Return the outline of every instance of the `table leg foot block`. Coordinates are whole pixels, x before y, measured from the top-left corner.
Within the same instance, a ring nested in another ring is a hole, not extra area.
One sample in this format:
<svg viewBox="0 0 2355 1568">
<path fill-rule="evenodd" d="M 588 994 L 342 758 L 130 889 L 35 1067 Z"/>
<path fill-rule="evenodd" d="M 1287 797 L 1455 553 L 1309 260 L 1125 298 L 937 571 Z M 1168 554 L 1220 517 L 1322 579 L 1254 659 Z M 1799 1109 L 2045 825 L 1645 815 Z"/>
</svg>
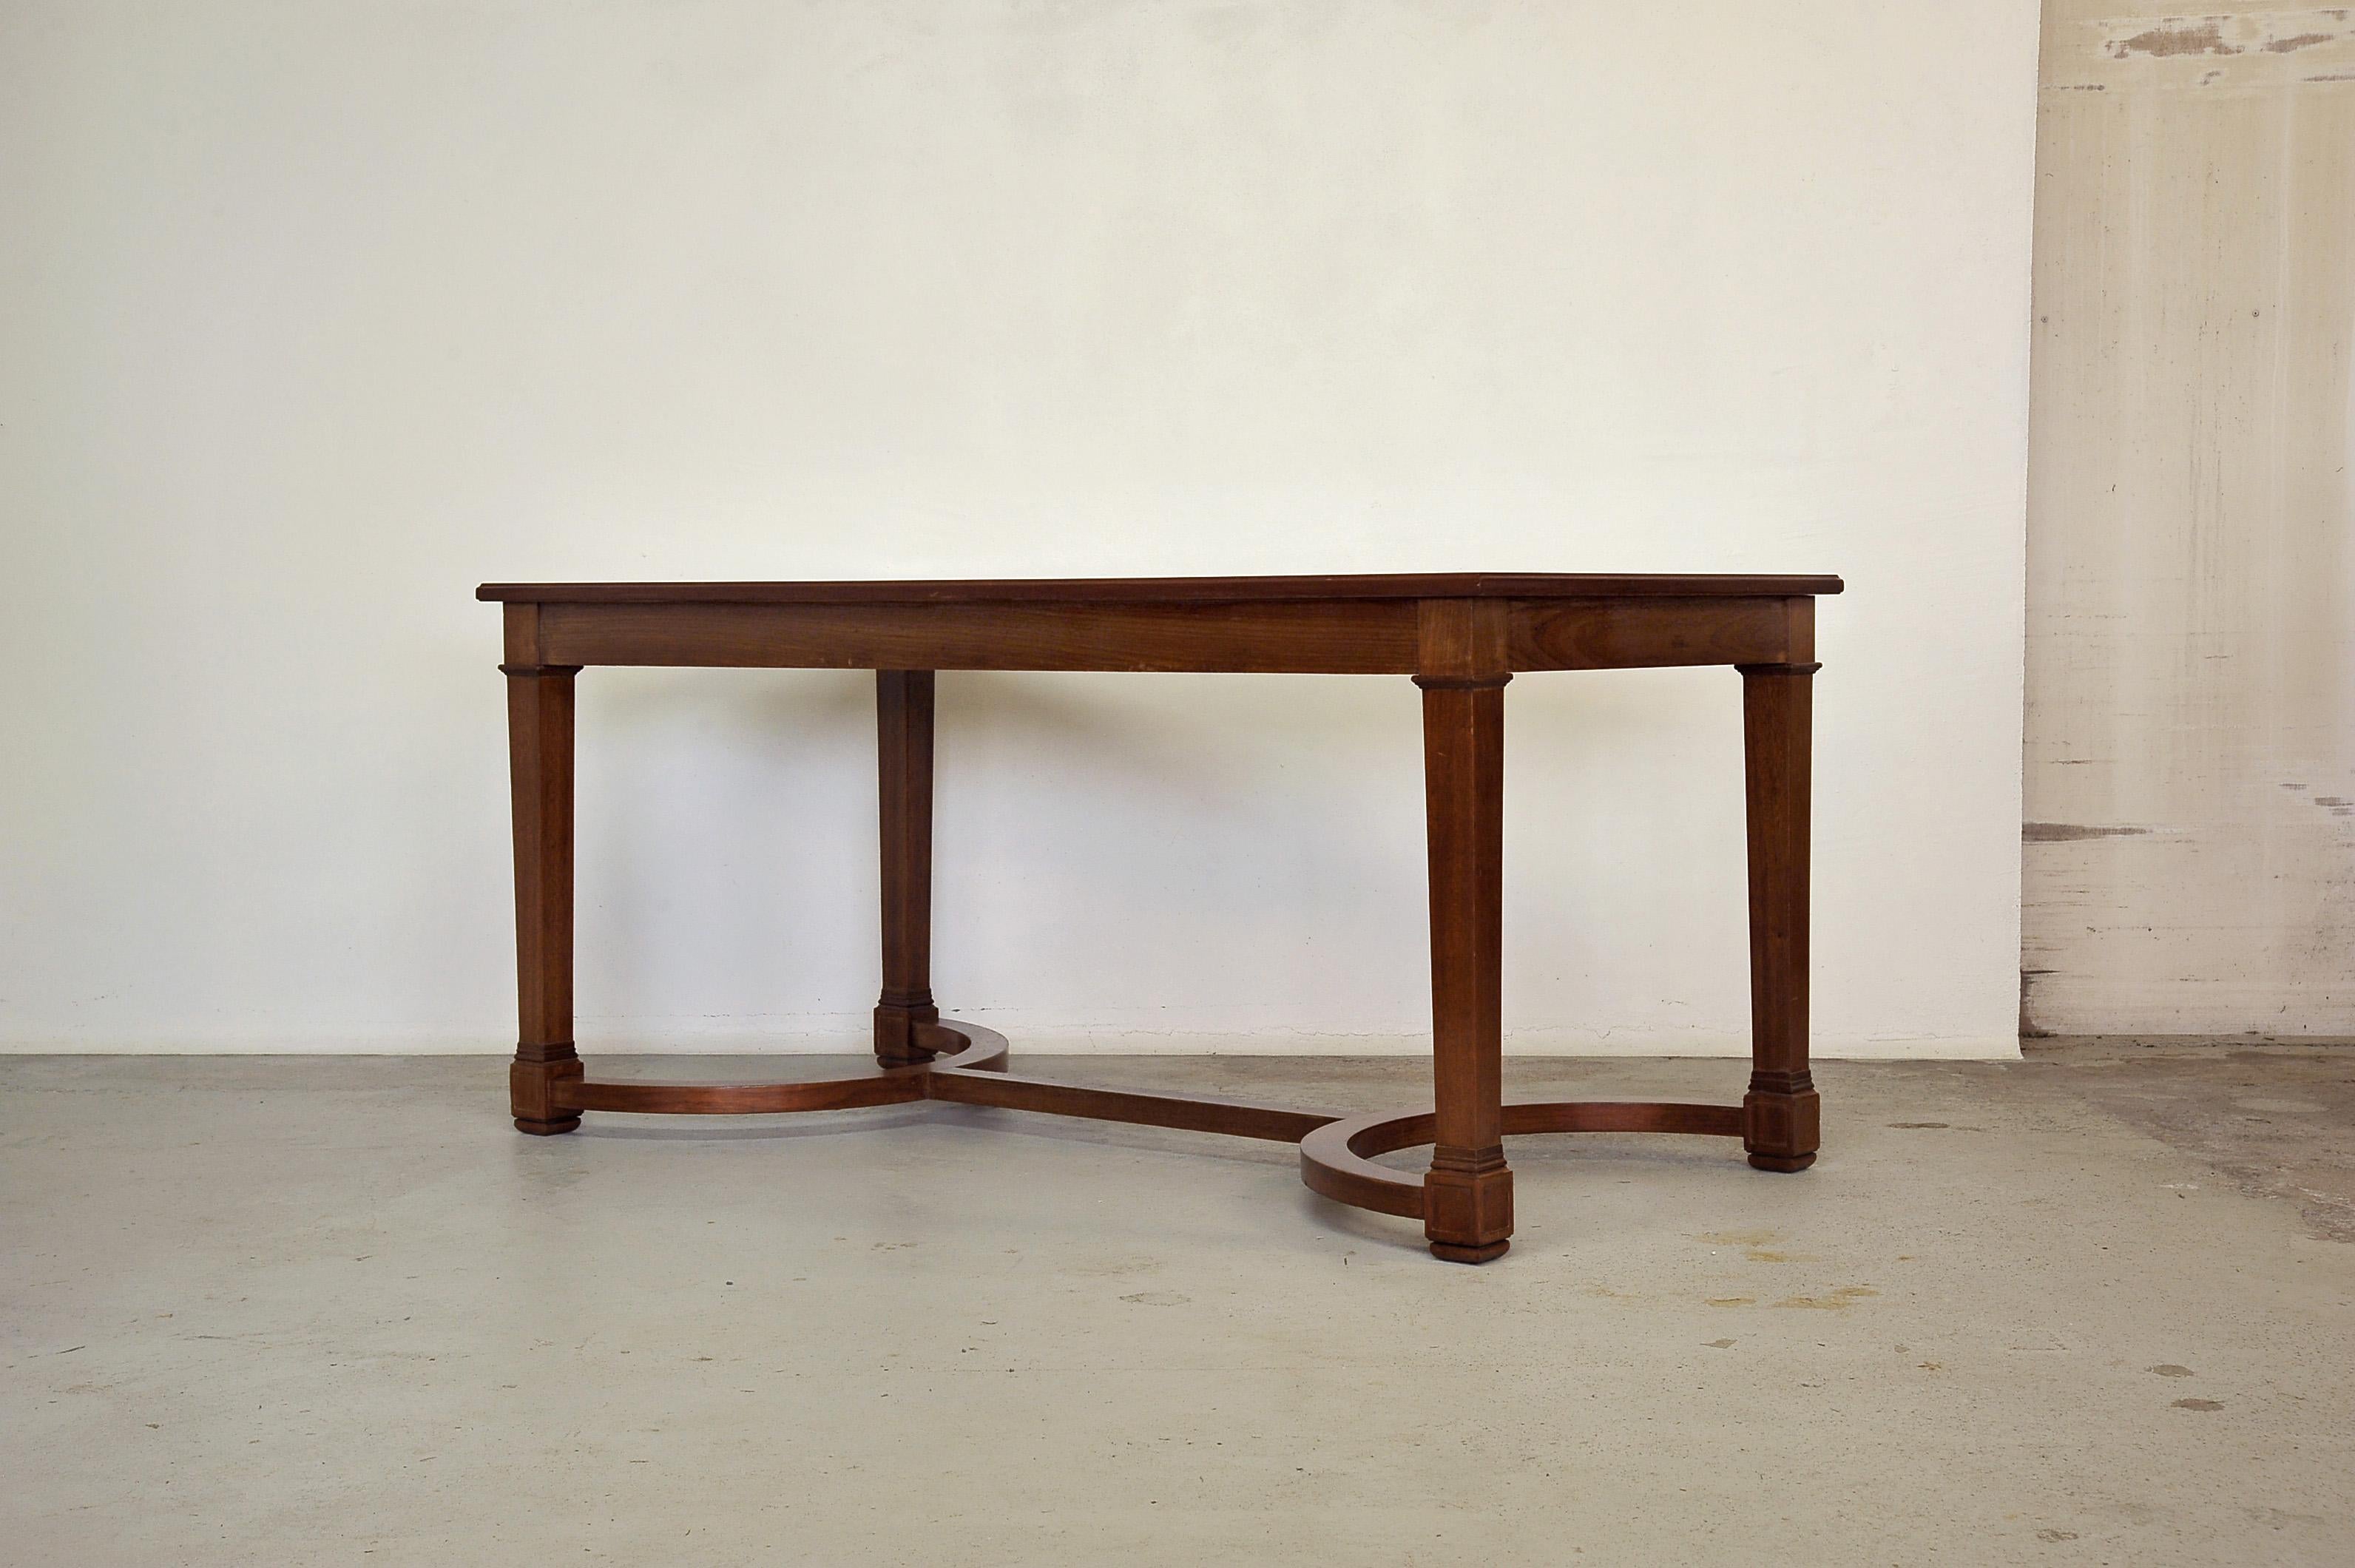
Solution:
<svg viewBox="0 0 2355 1568">
<path fill-rule="evenodd" d="M 1742 1131 L 1750 1165 L 1759 1169 L 1785 1173 L 1804 1170 L 1814 1163 L 1820 1142 L 1820 1099 L 1806 1072 L 1767 1074 L 1756 1072 L 1742 1105 Z"/>
<path fill-rule="evenodd" d="M 1466 1155 L 1442 1147 L 1423 1179 L 1423 1204 L 1426 1237 L 1433 1254 L 1446 1261 L 1476 1264 L 1487 1261 L 1506 1251 L 1513 1226 L 1512 1178 L 1500 1147 L 1493 1147 L 1478 1155 Z"/>
<path fill-rule="evenodd" d="M 581 1080 L 583 1069 L 578 1059 L 569 1058 L 541 1061 L 516 1061 L 510 1064 L 511 1110 L 517 1131 L 535 1136 L 555 1136 L 578 1128 L 581 1119 L 577 1109 L 564 1104 L 564 1095 Z"/>
</svg>

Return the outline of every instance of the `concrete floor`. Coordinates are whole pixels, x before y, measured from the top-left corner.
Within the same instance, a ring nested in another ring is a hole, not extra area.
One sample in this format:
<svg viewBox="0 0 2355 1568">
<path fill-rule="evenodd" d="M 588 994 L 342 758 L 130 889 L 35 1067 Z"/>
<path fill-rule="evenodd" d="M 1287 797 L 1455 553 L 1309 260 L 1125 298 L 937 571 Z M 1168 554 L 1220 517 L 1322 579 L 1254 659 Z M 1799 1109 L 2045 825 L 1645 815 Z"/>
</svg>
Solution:
<svg viewBox="0 0 2355 1568">
<path fill-rule="evenodd" d="M 2114 1564 L 2355 1563 L 2355 1049 L 2156 1047 L 2112 1041 L 2051 1046 L 2021 1064 L 1826 1065 L 1827 1157 L 1798 1178 L 1753 1173 L 1721 1141 L 1569 1136 L 1514 1143 L 1521 1228 L 1508 1259 L 1477 1270 L 1432 1261 L 1410 1225 L 1325 1204 L 1300 1188 L 1288 1147 L 926 1104 L 764 1123 L 605 1119 L 551 1141 L 507 1130 L 499 1063 L 457 1059 L 27 1059 L 0 1060 L 0 1560 L 18 1563 L 613 1563 Z M 1421 1062 L 1097 1058 L 1055 1064 L 1061 1075 L 1369 1110 L 1421 1097 Z M 1516 1097 L 1735 1096 L 1735 1062 L 1512 1061 Z"/>
</svg>

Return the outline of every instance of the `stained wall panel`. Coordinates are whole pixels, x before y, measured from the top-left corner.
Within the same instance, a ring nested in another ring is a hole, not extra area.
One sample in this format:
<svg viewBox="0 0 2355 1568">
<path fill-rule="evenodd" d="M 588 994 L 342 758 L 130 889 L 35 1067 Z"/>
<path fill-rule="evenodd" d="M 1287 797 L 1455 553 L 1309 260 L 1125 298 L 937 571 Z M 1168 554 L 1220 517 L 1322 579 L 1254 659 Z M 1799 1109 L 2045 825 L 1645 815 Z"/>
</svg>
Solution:
<svg viewBox="0 0 2355 1568">
<path fill-rule="evenodd" d="M 2355 15 L 2345 9 L 2232 8 L 2190 16 L 2093 0 L 2056 0 L 2047 7 L 2041 70 L 2031 449 L 2022 1025 L 2044 1032 L 2355 1034 L 2355 542 L 2350 542 L 2350 334 L 2355 334 Z"/>
</svg>

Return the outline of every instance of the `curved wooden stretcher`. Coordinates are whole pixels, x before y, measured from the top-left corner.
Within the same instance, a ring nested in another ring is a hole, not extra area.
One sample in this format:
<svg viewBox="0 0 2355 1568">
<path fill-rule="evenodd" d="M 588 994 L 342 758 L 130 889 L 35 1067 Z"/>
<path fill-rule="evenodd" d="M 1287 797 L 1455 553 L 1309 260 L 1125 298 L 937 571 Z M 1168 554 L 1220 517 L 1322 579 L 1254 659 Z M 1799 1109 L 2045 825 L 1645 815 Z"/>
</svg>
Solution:
<svg viewBox="0 0 2355 1568">
<path fill-rule="evenodd" d="M 1298 1143 L 1305 1183 L 1339 1203 L 1422 1221 L 1433 1253 L 1479 1263 L 1506 1252 L 1513 1221 L 1503 1137 L 1567 1131 L 1739 1136 L 1755 1168 L 1796 1172 L 1815 1160 L 1819 1124 L 1806 1044 L 1809 744 L 1814 596 L 1839 592 L 1836 577 L 1456 575 L 953 582 L 485 585 L 477 596 L 505 603 L 517 915 L 519 1040 L 510 1078 L 515 1125 L 538 1136 L 572 1131 L 584 1112 L 730 1115 L 806 1112 L 935 1100 Z M 1094 1088 L 1009 1072 L 1007 1040 L 987 1028 L 940 1017 L 930 986 L 933 671 L 943 668 L 1409 674 L 1422 690 L 1429 848 L 1435 1095 L 1432 1109 L 1347 1117 L 1232 1101 Z M 861 1074 L 803 1082 L 718 1084 L 588 1080 L 571 1038 L 573 676 L 597 664 L 873 668 L 878 679 L 883 988 L 875 1013 L 875 1067 Z M 1753 1065 L 1742 1104 L 1501 1102 L 1502 695 L 1516 671 L 1704 664 L 1733 665 L 1743 677 Z M 1434 1152 L 1421 1177 L 1377 1162 L 1374 1157 L 1427 1144 Z"/>
</svg>

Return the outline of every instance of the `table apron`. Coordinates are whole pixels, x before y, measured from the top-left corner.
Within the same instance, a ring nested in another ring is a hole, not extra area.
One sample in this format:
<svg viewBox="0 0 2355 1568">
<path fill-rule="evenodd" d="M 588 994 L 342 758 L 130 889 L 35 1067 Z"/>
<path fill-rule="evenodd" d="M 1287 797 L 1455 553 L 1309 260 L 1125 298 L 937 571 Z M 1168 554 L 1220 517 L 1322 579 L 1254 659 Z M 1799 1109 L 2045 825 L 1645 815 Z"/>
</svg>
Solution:
<svg viewBox="0 0 2355 1568">
<path fill-rule="evenodd" d="M 1187 604 L 911 604 L 545 603 L 538 606 L 538 660 L 548 665 L 1247 673 L 1412 674 L 1426 667 L 1418 643 L 1419 601 L 1328 601 Z M 1806 662 L 1812 657 L 1812 599 L 1762 597 L 1510 601 L 1506 644 L 1511 670 L 1536 670 Z"/>
</svg>

